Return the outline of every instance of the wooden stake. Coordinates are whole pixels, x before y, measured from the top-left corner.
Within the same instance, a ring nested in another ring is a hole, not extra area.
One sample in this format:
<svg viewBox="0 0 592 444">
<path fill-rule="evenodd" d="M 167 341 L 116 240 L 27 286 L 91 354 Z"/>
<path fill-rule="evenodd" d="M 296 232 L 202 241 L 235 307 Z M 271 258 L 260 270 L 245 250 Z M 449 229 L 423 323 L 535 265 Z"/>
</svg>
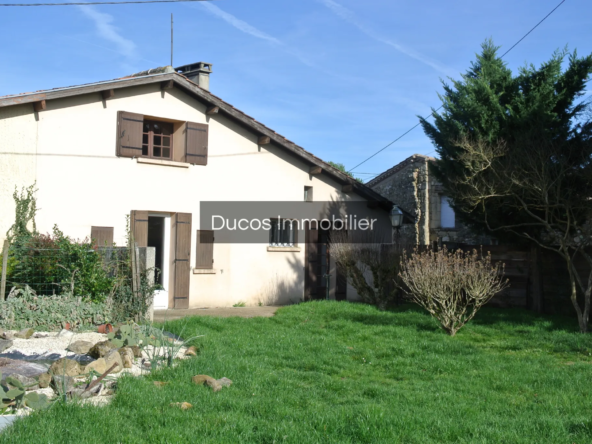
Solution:
<svg viewBox="0 0 592 444">
<path fill-rule="evenodd" d="M 6 281 L 7 269 L 7 265 L 9 245 L 9 240 L 4 241 L 3 249 L 2 270 L 0 290 L 0 294 L 1 300 L 5 300 Z"/>
</svg>

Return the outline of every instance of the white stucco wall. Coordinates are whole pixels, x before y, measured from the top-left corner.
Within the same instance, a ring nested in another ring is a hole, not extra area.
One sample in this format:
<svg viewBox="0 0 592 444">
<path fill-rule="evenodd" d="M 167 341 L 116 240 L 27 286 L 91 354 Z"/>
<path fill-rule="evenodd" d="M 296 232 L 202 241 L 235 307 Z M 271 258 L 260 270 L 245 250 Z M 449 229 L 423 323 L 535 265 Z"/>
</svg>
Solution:
<svg viewBox="0 0 592 444">
<path fill-rule="evenodd" d="M 116 90 L 116 97 L 104 103 L 99 93 L 47 101 L 47 109 L 35 116 L 31 104 L 0 108 L 0 131 L 2 143 L 0 147 L 0 238 L 3 239 L 14 218 L 13 189 L 37 182 L 38 206 L 37 227 L 40 232 L 49 232 L 55 224 L 70 237 L 82 239 L 90 235 L 91 226 L 114 226 L 114 241 L 121 246 L 125 241 L 125 217 L 132 210 L 192 213 L 192 267 L 195 259 L 195 230 L 199 229 L 199 201 L 278 200 L 303 201 L 303 186 L 314 186 L 314 201 L 343 200 L 365 200 L 357 195 L 348 196 L 340 192 L 341 185 L 324 175 L 310 177 L 307 164 L 273 144 L 259 148 L 256 135 L 220 115 L 205 116 L 205 106 L 177 89 L 161 92 L 159 84 Z M 230 306 L 240 301 L 250 304 L 283 304 L 300 301 L 304 292 L 304 234 L 299 236 L 300 252 L 268 252 L 266 245 L 214 244 L 215 274 L 192 274 L 190 284 L 190 307 Z M 115 157 L 117 113 L 121 110 L 158 117 L 209 124 L 209 165 L 186 168 L 140 164 L 134 159 Z M 371 210 L 379 217 L 387 218 L 386 212 Z M 335 288 L 334 268 L 331 289 Z M 349 288 L 348 296 L 355 297 Z"/>
</svg>

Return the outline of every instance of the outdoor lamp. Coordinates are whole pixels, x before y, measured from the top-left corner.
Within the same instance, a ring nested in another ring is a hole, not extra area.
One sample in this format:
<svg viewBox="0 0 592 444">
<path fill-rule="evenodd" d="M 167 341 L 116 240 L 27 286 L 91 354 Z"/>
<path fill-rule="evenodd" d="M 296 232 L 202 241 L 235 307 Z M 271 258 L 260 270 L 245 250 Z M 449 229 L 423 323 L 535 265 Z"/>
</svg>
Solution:
<svg viewBox="0 0 592 444">
<path fill-rule="evenodd" d="M 401 225 L 403 221 L 403 213 L 401 209 L 396 205 L 394 205 L 390 212 L 390 216 L 392 227 L 398 229 Z"/>
</svg>

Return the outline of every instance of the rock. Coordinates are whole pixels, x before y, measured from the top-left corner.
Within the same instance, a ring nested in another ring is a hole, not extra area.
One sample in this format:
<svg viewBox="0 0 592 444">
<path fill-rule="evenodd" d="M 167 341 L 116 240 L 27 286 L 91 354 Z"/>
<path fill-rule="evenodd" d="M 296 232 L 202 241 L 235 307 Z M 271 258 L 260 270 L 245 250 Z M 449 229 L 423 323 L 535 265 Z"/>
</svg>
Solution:
<svg viewBox="0 0 592 444">
<path fill-rule="evenodd" d="M 129 347 L 133 352 L 135 358 L 142 358 L 142 352 L 139 346 L 133 346 Z"/>
<path fill-rule="evenodd" d="M 69 376 L 59 375 L 53 375 L 52 380 L 52 385 L 58 394 L 62 394 L 70 392 L 74 387 L 75 382 L 73 378 Z"/>
<path fill-rule="evenodd" d="M 218 381 L 211 377 L 207 375 L 197 375 L 193 377 L 192 376 L 192 381 L 196 384 L 201 385 L 205 385 L 213 389 L 212 390 L 212 391 L 217 392 L 221 390 L 222 386 Z"/>
<path fill-rule="evenodd" d="M 177 407 L 183 410 L 187 410 L 191 408 L 192 408 L 192 404 L 191 404 L 187 402 L 178 402 L 174 403 L 171 403 L 170 406 L 175 407 Z"/>
<path fill-rule="evenodd" d="M 80 374 L 82 370 L 79 363 L 73 360 L 65 358 L 61 358 L 53 363 L 50 368 L 49 371 L 50 374 L 57 375 L 76 376 Z"/>
<path fill-rule="evenodd" d="M 118 373 L 124 368 L 122 359 L 117 349 L 113 349 L 107 353 L 104 357 L 106 364 L 108 370 L 113 364 L 117 364 L 117 366 L 111 370 L 111 373 Z"/>
<path fill-rule="evenodd" d="M 63 329 L 58 333 L 57 337 L 66 338 L 72 338 L 74 335 L 74 333 L 68 330 L 64 329 Z"/>
<path fill-rule="evenodd" d="M 49 337 L 49 334 L 44 332 L 37 332 L 32 336 L 35 338 L 45 338 Z"/>
<path fill-rule="evenodd" d="M 51 382 L 51 375 L 48 373 L 44 373 L 39 375 L 38 382 L 39 388 L 43 389 L 49 387 L 49 386 Z"/>
<path fill-rule="evenodd" d="M 40 388 L 32 391 L 40 395 L 44 395 L 48 397 L 47 398 L 51 399 L 55 397 L 56 396 L 55 392 L 52 388 L 47 387 L 43 388 Z"/>
<path fill-rule="evenodd" d="M 97 359 L 103 357 L 112 350 L 117 348 L 117 346 L 109 341 L 108 340 L 97 343 L 88 351 L 89 355 Z"/>
<path fill-rule="evenodd" d="M 12 340 L 0 339 L 0 353 L 13 346 L 13 342 Z"/>
<path fill-rule="evenodd" d="M 6 358 L 0 358 L 0 371 L 3 379 L 8 376 L 12 376 L 16 374 L 32 378 L 36 378 L 41 374 L 47 372 L 47 367 L 43 365 L 32 362 L 17 360 Z"/>
<path fill-rule="evenodd" d="M 107 370 L 107 366 L 106 362 L 104 358 L 100 358 L 92 362 L 85 366 L 83 372 L 88 374 L 91 370 L 95 370 L 97 373 L 102 374 Z"/>
<path fill-rule="evenodd" d="M 191 346 L 185 351 L 184 355 L 187 356 L 197 356 L 197 350 L 195 346 Z"/>
<path fill-rule="evenodd" d="M 14 337 L 16 338 L 23 339 L 28 339 L 35 333 L 34 329 L 30 328 L 27 328 L 15 333 Z"/>
<path fill-rule="evenodd" d="M 229 379 L 225 377 L 222 378 L 217 380 L 218 383 L 222 386 L 226 387 L 230 387 L 231 386 L 233 382 Z"/>
<path fill-rule="evenodd" d="M 68 350 L 74 353 L 79 354 L 87 354 L 92 347 L 93 347 L 93 343 L 88 341 L 80 340 L 70 344 L 67 349 Z"/>
<path fill-rule="evenodd" d="M 100 396 L 104 388 L 103 384 L 99 383 L 94 387 L 87 391 L 85 387 L 79 387 L 73 388 L 70 392 L 71 397 L 76 397 L 80 399 L 86 399 L 95 396 Z"/>
<path fill-rule="evenodd" d="M 122 347 L 119 351 L 120 356 L 121 356 L 124 368 L 132 368 L 133 366 L 134 358 L 134 354 L 131 348 L 129 347 Z"/>
<path fill-rule="evenodd" d="M 39 389 L 39 386 L 37 381 L 33 378 L 18 374 L 13 374 L 12 377 L 17 380 L 21 382 L 26 391 L 29 391 Z"/>
</svg>

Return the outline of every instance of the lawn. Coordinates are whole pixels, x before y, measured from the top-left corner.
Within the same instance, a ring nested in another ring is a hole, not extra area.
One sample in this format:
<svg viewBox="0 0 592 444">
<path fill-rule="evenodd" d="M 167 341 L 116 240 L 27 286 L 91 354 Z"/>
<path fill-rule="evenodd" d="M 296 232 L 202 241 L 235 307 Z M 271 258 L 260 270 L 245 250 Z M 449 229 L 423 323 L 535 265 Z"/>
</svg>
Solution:
<svg viewBox="0 0 592 444">
<path fill-rule="evenodd" d="M 143 379 L 124 378 L 113 404 L 104 408 L 82 407 L 75 404 L 56 404 L 50 409 L 27 418 L 0 435 L 0 442 L 29 443 L 225 443 L 247 442 L 262 443 L 366 442 L 371 443 L 592 443 L 592 336 L 577 333 L 575 319 L 536 316 L 523 310 L 483 309 L 473 322 L 452 338 L 446 335 L 429 316 L 411 306 L 384 313 L 365 305 L 334 302 L 314 302 L 283 308 L 272 318 L 224 318 L 195 317 L 169 323 L 166 328 L 185 337 L 203 334 L 196 342 L 200 350 L 198 357 Z M 191 383 L 191 376 L 198 374 L 230 378 L 235 384 L 217 393 Z M 189 401 L 194 407 L 186 411 L 168 406 L 172 402 Z M 154 386 L 153 379 L 170 383 L 162 388 Z"/>
</svg>

